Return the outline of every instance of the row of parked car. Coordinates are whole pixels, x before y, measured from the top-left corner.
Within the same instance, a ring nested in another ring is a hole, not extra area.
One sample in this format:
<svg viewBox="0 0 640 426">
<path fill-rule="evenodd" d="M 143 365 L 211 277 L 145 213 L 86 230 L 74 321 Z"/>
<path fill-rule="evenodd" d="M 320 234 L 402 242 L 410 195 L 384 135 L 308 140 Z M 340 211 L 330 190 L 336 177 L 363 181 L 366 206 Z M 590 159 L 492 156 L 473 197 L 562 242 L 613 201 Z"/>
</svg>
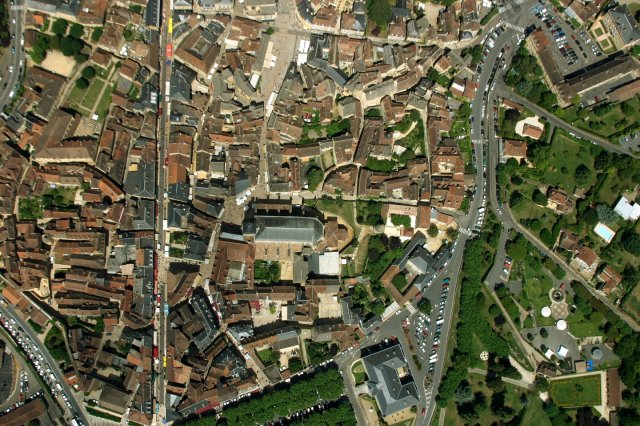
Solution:
<svg viewBox="0 0 640 426">
<path fill-rule="evenodd" d="M 13 338 L 28 356 L 36 370 L 43 380 L 49 387 L 53 396 L 62 392 L 63 389 L 59 381 L 53 373 L 51 367 L 41 352 L 39 347 L 35 344 L 22 327 L 17 324 L 14 318 L 9 318 L 0 313 L 0 322 L 5 329 Z M 72 406 L 66 394 L 62 393 L 62 397 L 69 409 L 73 412 Z"/>
</svg>

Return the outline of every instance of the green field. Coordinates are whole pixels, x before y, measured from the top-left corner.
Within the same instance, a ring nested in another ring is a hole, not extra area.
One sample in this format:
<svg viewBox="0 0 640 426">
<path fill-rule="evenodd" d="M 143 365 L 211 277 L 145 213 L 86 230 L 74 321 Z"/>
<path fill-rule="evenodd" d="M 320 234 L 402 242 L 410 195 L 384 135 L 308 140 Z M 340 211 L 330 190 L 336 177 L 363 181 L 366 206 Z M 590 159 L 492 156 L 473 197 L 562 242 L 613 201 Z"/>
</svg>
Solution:
<svg viewBox="0 0 640 426">
<path fill-rule="evenodd" d="M 549 388 L 549 395 L 559 407 L 569 407 L 592 406 L 601 404 L 601 377 L 599 374 L 590 376 L 556 380 L 550 381 Z"/>
<path fill-rule="evenodd" d="M 266 366 L 271 364 L 275 362 L 279 358 L 279 354 L 275 352 L 270 348 L 267 348 L 256 352 L 258 356 L 262 363 Z"/>
<path fill-rule="evenodd" d="M 571 106 L 564 110 L 561 114 L 564 118 L 576 126 L 598 135 L 608 138 L 612 137 L 614 143 L 617 135 L 631 132 L 633 126 L 640 122 L 640 100 L 636 97 L 624 102 L 630 107 L 626 114 L 623 112 L 619 103 L 612 104 L 612 110 L 602 115 L 596 115 L 592 109 L 584 110 L 577 106 Z"/>
<path fill-rule="evenodd" d="M 353 365 L 351 370 L 354 377 L 355 381 L 356 384 L 360 384 L 364 382 L 366 378 L 366 375 L 364 367 L 361 361 L 358 361 Z"/>
<path fill-rule="evenodd" d="M 546 273 L 542 272 L 535 273 L 527 270 L 523 284 L 523 292 L 520 297 L 521 303 L 526 304 L 528 301 L 533 304 L 535 312 L 535 322 L 536 326 L 549 326 L 555 324 L 555 320 L 551 317 L 546 318 L 541 315 L 541 309 L 545 306 L 549 306 L 550 304 L 549 293 L 554 284 L 551 279 Z"/>
<path fill-rule="evenodd" d="M 112 84 L 105 90 L 102 97 L 98 103 L 96 107 L 95 112 L 101 120 L 105 119 L 110 107 L 111 103 L 111 94 L 115 88 L 115 84 Z"/>
<path fill-rule="evenodd" d="M 592 174 L 589 186 L 595 182 L 595 173 L 593 173 L 594 161 L 590 153 L 588 145 L 577 141 L 562 131 L 556 130 L 553 135 L 549 150 L 547 155 L 542 155 L 537 159 L 535 164 L 536 176 L 531 176 L 542 183 L 562 188 L 572 194 L 576 186 L 574 175 L 576 169 L 581 163 L 588 167 Z"/>
</svg>

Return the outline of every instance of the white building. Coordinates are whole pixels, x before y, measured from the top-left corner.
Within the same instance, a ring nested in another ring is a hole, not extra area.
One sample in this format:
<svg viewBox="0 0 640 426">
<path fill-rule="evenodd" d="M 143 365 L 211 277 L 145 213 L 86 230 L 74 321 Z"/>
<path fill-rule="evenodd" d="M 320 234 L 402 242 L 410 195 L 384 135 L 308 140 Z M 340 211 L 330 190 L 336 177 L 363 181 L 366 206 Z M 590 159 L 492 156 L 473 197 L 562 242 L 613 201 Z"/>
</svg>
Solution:
<svg viewBox="0 0 640 426">
<path fill-rule="evenodd" d="M 640 205 L 634 202 L 630 201 L 624 197 L 621 198 L 613 210 L 625 220 L 632 220 L 634 221 L 640 218 Z"/>
</svg>

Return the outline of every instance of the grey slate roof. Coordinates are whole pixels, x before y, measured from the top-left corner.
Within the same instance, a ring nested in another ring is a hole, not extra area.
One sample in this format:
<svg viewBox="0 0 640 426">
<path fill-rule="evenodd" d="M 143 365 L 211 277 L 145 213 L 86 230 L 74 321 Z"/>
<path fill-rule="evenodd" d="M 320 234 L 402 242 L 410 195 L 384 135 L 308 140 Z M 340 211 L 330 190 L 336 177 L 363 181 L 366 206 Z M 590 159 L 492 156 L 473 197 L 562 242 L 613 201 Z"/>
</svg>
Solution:
<svg viewBox="0 0 640 426">
<path fill-rule="evenodd" d="M 612 9 L 609 13 L 615 22 L 619 33 L 626 45 L 632 43 L 640 38 L 640 31 L 637 23 L 626 4 L 624 5 L 620 5 Z"/>
<path fill-rule="evenodd" d="M 138 163 L 137 170 L 128 172 L 124 184 L 124 190 L 131 195 L 146 198 L 155 198 L 155 162 L 146 162 L 142 161 Z"/>
<path fill-rule="evenodd" d="M 409 368 L 400 345 L 396 344 L 395 346 L 390 347 L 369 355 L 363 358 L 362 362 L 369 378 L 367 385 L 370 392 L 375 398 L 383 416 L 387 416 L 406 408 L 416 405 L 419 401 L 416 386 L 410 374 Z M 399 371 L 403 369 L 407 375 L 401 377 Z"/>
</svg>

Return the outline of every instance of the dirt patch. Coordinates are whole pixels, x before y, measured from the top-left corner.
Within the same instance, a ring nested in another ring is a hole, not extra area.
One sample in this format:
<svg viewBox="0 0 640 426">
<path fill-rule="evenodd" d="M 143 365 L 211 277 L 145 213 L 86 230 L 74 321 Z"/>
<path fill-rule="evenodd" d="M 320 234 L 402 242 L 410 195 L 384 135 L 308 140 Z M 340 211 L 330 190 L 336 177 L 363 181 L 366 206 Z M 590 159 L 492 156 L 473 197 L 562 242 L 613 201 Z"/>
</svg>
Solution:
<svg viewBox="0 0 640 426">
<path fill-rule="evenodd" d="M 69 57 L 64 56 L 61 52 L 55 50 L 53 51 L 48 51 L 45 59 L 39 66 L 45 69 L 60 75 L 67 77 L 71 75 L 75 66 L 75 60 Z"/>
</svg>

